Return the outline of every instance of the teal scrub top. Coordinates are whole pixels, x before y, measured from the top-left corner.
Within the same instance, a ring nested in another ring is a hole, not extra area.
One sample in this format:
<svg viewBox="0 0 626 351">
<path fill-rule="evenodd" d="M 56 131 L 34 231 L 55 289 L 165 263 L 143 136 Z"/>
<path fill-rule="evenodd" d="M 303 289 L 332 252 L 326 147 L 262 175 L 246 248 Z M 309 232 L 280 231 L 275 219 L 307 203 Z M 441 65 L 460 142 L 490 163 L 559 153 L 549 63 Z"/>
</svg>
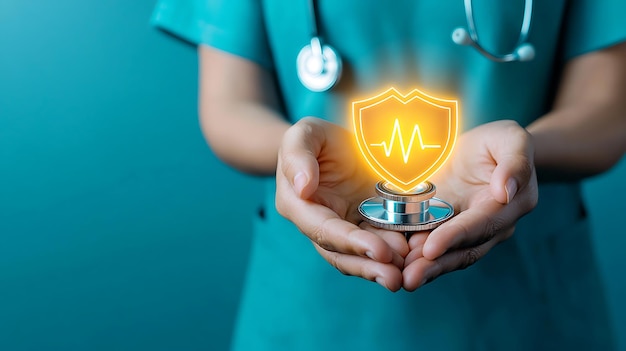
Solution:
<svg viewBox="0 0 626 351">
<path fill-rule="evenodd" d="M 516 234 L 467 270 L 446 275 L 413 293 L 401 292 L 393 294 L 370 282 L 340 274 L 319 256 L 306 237 L 274 210 L 274 180 L 268 179 L 265 218 L 257 218 L 248 271 L 233 341 L 234 350 L 484 350 L 613 349 L 614 341 L 592 249 L 578 183 L 540 184 L 540 201 L 536 209 L 518 222 Z M 417 1 L 319 0 L 316 14 L 320 36 L 341 54 L 345 71 L 339 84 L 328 92 L 312 93 L 301 85 L 296 74 L 296 58 L 301 48 L 310 42 L 312 17 L 306 0 L 186 0 L 160 0 L 152 17 L 155 25 L 195 44 L 203 44 L 252 61 L 271 71 L 276 76 L 286 118 L 293 122 L 304 116 L 316 116 L 347 126 L 350 103 L 358 98 L 373 96 L 391 86 L 405 92 L 417 88 L 435 96 L 459 98 L 461 124 L 464 129 L 499 119 L 513 119 L 525 126 L 549 111 L 555 93 L 558 76 L 568 59 L 626 41 L 625 0 L 555 0 L 534 2 L 533 20 L 528 41 L 534 45 L 537 55 L 531 62 L 494 63 L 470 47 L 454 45 L 450 35 L 456 27 L 467 27 L 462 0 Z M 524 0 L 475 0 L 474 13 L 481 44 L 492 52 L 506 53 L 515 49 L 524 13 Z"/>
</svg>

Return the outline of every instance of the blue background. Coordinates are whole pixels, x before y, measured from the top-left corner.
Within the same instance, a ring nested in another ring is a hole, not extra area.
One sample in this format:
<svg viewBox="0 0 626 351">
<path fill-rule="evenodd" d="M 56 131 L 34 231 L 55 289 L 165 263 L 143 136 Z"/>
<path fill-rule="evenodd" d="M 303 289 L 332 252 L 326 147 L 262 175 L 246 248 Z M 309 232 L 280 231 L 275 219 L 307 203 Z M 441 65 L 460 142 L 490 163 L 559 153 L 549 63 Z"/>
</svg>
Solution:
<svg viewBox="0 0 626 351">
<path fill-rule="evenodd" d="M 224 166 L 209 152 L 199 130 L 196 110 L 197 64 L 195 49 L 149 27 L 149 18 L 155 1 L 4 0 L 0 2 L 0 350 L 221 350 L 227 348 L 246 262 L 251 222 L 261 197 L 260 180 L 237 173 Z M 621 253 L 626 244 L 623 226 L 626 165 L 624 161 L 611 172 L 586 182 L 585 191 L 596 230 L 595 243 L 606 282 L 617 330 L 626 331 L 626 286 L 623 278 L 626 262 Z M 621 349 L 626 351 L 626 338 L 621 336 Z M 249 201 L 231 202 L 244 196 Z"/>
</svg>

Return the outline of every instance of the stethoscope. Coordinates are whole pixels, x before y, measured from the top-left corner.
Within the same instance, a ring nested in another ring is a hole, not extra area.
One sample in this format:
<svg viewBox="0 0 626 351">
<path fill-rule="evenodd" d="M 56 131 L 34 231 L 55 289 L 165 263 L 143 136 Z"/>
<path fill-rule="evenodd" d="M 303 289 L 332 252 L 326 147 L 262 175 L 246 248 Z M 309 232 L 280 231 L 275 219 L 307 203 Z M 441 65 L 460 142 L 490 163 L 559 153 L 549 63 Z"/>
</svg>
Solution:
<svg viewBox="0 0 626 351">
<path fill-rule="evenodd" d="M 303 47 L 297 57 L 297 73 L 300 81 L 309 91 L 318 92 L 327 91 L 337 84 L 340 78 L 342 69 L 342 60 L 334 48 L 322 42 L 318 34 L 315 0 L 308 0 L 312 33 L 310 44 Z M 502 62 L 529 61 L 534 59 L 535 53 L 533 45 L 527 42 L 532 19 L 532 0 L 525 0 L 524 16 L 517 44 L 512 52 L 505 54 L 499 54 L 493 53 L 484 48 L 480 43 L 473 16 L 472 0 L 464 0 L 466 19 L 468 29 L 460 27 L 455 29 L 452 33 L 452 39 L 454 43 L 464 46 L 472 46 L 485 57 L 495 62 Z"/>
</svg>

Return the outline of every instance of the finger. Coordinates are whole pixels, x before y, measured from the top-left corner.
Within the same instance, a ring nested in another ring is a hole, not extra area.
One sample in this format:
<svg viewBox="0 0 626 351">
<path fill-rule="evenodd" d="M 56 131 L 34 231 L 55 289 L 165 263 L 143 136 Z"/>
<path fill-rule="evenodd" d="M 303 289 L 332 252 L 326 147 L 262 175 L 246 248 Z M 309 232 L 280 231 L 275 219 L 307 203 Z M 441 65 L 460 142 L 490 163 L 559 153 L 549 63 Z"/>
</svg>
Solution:
<svg viewBox="0 0 626 351">
<path fill-rule="evenodd" d="M 405 265 L 405 255 L 403 255 L 392 249 L 393 254 L 392 263 L 397 267 L 400 269 L 403 269 Z"/>
<path fill-rule="evenodd" d="M 391 248 L 393 250 L 402 257 L 405 257 L 409 251 L 409 247 L 406 238 L 404 234 L 399 232 L 376 228 L 365 222 L 363 222 L 358 226 L 362 229 L 366 230 L 375 234 L 379 236 L 386 241 Z"/>
<path fill-rule="evenodd" d="M 387 263 L 392 262 L 394 257 L 392 249 L 383 238 L 371 232 L 361 229 L 356 225 L 342 219 L 332 210 L 324 206 L 312 202 L 308 202 L 303 205 L 297 204 L 294 207 L 303 209 L 298 213 L 306 213 L 306 216 L 299 216 L 296 218 L 290 218 L 300 229 L 307 236 L 313 241 L 326 250 L 342 253 L 367 257 L 380 262 Z"/>
<path fill-rule="evenodd" d="M 411 251 L 406 257 L 404 261 L 404 269 L 412 263 L 421 258 L 423 258 L 423 255 L 422 248 L 418 248 L 416 249 Z"/>
<path fill-rule="evenodd" d="M 405 267 L 409 265 L 416 260 L 423 257 L 423 246 L 428 236 L 428 232 L 423 232 L 421 233 L 417 233 L 412 235 L 409 241 L 409 245 L 411 250 L 407 255 L 405 259 Z"/>
<path fill-rule="evenodd" d="M 414 250 L 418 247 L 422 247 L 425 241 L 430 233 L 430 231 L 423 231 L 419 232 L 416 232 L 411 234 L 409 238 L 408 243 L 410 250 Z"/>
<path fill-rule="evenodd" d="M 361 222 L 359 226 L 361 229 L 366 230 L 375 234 L 382 238 L 390 247 L 393 251 L 392 265 L 393 264 L 400 269 L 403 269 L 405 264 L 404 258 L 407 254 L 409 250 L 407 241 L 404 234 L 399 232 L 387 230 L 376 228 L 372 226 L 365 222 Z"/>
<path fill-rule="evenodd" d="M 490 154 L 496 163 L 496 167 L 493 172 L 490 181 L 490 187 L 493 197 L 499 202 L 503 204 L 507 204 L 511 202 L 520 189 L 529 183 L 534 172 L 534 162 L 533 158 L 534 152 L 530 135 L 527 131 L 516 123 L 511 121 L 510 125 L 504 132 L 505 137 L 495 138 L 488 146 Z"/>
<path fill-rule="evenodd" d="M 319 180 L 319 166 L 317 159 L 321 151 L 325 138 L 325 134 L 314 118 L 305 118 L 295 124 L 285 132 L 281 145 L 278 158 L 277 177 L 279 173 L 287 179 L 297 195 L 301 198 L 305 199 L 310 197 L 314 193 L 317 188 Z"/>
<path fill-rule="evenodd" d="M 405 265 L 405 261 L 404 257 L 397 253 L 398 252 L 393 251 L 393 257 L 391 263 L 399 269 L 401 270 L 403 269 Z"/>
<path fill-rule="evenodd" d="M 368 280 L 376 282 L 391 291 L 398 291 L 402 286 L 402 273 L 399 268 L 390 263 L 381 263 L 366 258 L 334 252 L 326 250 L 315 243 L 315 247 L 322 257 L 324 257 L 328 262 L 342 273 L 346 275 L 361 277 Z"/>
<path fill-rule="evenodd" d="M 503 233 L 507 228 L 513 227 L 515 222 L 519 216 L 519 212 L 515 205 L 503 205 L 493 200 L 486 200 L 481 203 L 462 212 L 437 228 L 429 235 L 423 247 L 423 256 L 430 260 L 434 260 L 451 250 L 464 247 L 473 247 L 489 241 L 498 236 L 499 242 L 509 237 L 507 236 L 497 235 Z"/>
<path fill-rule="evenodd" d="M 340 218 L 338 214 L 329 208 L 317 203 L 299 198 L 288 184 L 287 180 L 281 177 L 277 177 L 277 185 L 276 206 L 280 214 L 291 221 L 311 240 L 326 250 L 367 257 L 380 262 L 388 263 L 393 261 L 393 251 L 383 238 L 371 232 L 361 229 L 356 225 Z"/>
<path fill-rule="evenodd" d="M 418 259 L 414 261 L 406 267 L 403 272 L 403 287 L 410 292 L 432 281 L 442 275 L 454 271 L 464 269 L 474 264 L 499 242 L 496 240 L 491 240 L 474 247 L 460 249 L 447 253 L 435 260 L 429 260 L 425 258 Z M 513 229 L 510 229 L 510 234 L 512 234 Z"/>
</svg>

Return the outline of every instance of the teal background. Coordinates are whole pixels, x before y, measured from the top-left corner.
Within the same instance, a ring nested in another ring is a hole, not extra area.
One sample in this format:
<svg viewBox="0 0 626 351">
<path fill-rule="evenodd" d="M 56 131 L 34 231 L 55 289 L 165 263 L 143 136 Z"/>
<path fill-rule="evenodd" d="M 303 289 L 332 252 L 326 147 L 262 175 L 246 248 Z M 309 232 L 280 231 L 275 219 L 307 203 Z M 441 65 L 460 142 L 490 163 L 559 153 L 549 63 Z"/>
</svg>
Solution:
<svg viewBox="0 0 626 351">
<path fill-rule="evenodd" d="M 197 63 L 194 48 L 152 29 L 148 22 L 155 1 L 4 0 L 0 2 L 0 350 L 221 350 L 227 347 L 246 262 L 252 215 L 256 213 L 261 194 L 259 180 L 236 173 L 220 163 L 206 146 L 198 128 L 196 107 Z M 626 236 L 620 220 L 624 215 L 626 164 L 624 160 L 613 170 L 584 184 L 595 232 L 595 244 L 606 282 L 617 331 L 626 331 L 626 285 L 624 281 Z M 621 350 L 626 350 L 626 336 L 620 335 Z M 229 202 L 245 195 L 249 202 Z"/>
<path fill-rule="evenodd" d="M 258 182 L 226 168 L 210 153 L 199 130 L 196 111 L 197 77 L 195 49 L 155 30 L 148 24 L 154 1 L 1 0 L 0 5 L 0 351 L 19 350 L 221 350 L 227 348 L 247 255 L 251 218 L 259 202 Z M 245 195 L 249 201 L 230 204 L 236 213 L 216 204 Z"/>
</svg>

